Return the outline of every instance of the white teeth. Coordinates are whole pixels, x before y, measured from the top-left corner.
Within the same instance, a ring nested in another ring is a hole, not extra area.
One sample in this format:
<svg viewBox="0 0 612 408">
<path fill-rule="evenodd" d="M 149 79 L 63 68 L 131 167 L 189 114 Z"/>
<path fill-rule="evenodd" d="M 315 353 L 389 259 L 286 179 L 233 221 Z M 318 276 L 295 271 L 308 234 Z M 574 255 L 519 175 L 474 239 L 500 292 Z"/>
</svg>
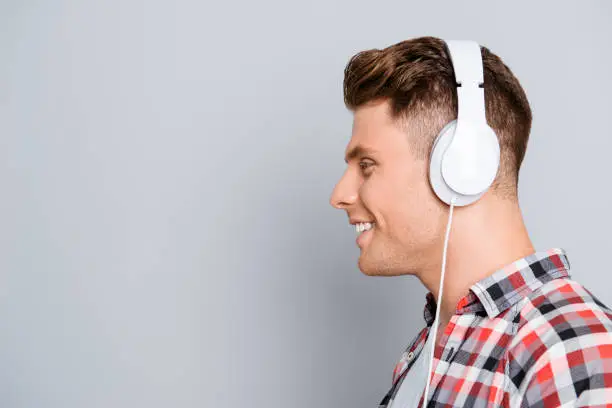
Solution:
<svg viewBox="0 0 612 408">
<path fill-rule="evenodd" d="M 376 223 L 371 223 L 368 222 L 364 223 L 359 223 L 355 224 L 356 231 L 358 234 L 364 231 L 372 229 L 375 224 Z"/>
</svg>

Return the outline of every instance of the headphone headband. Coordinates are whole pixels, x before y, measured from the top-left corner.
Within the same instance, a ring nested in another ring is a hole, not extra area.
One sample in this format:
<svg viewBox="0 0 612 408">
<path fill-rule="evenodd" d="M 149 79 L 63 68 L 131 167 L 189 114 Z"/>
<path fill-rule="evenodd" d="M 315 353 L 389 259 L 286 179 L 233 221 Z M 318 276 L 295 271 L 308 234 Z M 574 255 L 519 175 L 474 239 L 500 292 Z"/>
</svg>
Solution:
<svg viewBox="0 0 612 408">
<path fill-rule="evenodd" d="M 479 44 L 473 41 L 455 40 L 446 41 L 447 48 L 449 52 L 455 75 L 455 80 L 457 84 L 458 108 L 458 121 L 463 121 L 473 123 L 486 123 L 484 92 L 483 66 L 482 61 L 481 52 Z"/>
</svg>

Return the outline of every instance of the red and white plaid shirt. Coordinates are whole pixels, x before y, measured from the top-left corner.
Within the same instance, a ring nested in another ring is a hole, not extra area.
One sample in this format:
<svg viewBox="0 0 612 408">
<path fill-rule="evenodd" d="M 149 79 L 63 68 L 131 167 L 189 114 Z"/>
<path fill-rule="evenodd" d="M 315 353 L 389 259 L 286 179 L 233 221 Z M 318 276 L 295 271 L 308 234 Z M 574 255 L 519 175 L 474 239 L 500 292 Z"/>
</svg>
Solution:
<svg viewBox="0 0 612 408">
<path fill-rule="evenodd" d="M 456 311 L 435 348 L 428 407 L 612 407 L 612 311 L 585 288 L 570 278 L 568 258 L 562 249 L 553 248 L 545 251 L 536 252 L 512 263 L 473 285 L 467 295 L 459 301 Z M 424 316 L 426 325 L 410 343 L 393 372 L 392 387 L 380 403 L 379 408 L 388 407 L 398 390 L 405 376 L 422 349 L 435 315 L 435 302 L 430 291 L 426 297 Z"/>
</svg>

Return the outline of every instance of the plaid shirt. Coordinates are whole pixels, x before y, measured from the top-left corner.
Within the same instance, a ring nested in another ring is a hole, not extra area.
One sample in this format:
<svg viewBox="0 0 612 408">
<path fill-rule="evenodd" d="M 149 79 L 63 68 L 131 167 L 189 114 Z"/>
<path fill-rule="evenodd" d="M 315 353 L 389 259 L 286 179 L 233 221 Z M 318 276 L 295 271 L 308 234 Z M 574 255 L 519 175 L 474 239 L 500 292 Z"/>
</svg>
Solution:
<svg viewBox="0 0 612 408">
<path fill-rule="evenodd" d="M 546 251 L 536 252 L 512 263 L 473 285 L 467 295 L 458 302 L 455 315 L 451 319 L 435 348 L 428 407 L 612 407 L 612 311 L 598 300 L 591 292 L 570 278 L 568 258 L 562 249 L 553 248 Z M 393 371 L 392 387 L 380 403 L 379 408 L 388 407 L 398 390 L 403 379 L 422 349 L 435 315 L 435 302 L 430 291 L 426 297 L 424 316 L 426 325 L 410 343 Z"/>
</svg>

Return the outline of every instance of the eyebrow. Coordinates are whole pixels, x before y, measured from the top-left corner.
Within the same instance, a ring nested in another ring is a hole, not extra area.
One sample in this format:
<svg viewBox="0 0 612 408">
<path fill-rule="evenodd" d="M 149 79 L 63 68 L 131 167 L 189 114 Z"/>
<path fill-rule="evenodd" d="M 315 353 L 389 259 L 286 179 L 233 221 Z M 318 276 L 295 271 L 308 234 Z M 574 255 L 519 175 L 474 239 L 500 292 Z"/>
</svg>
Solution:
<svg viewBox="0 0 612 408">
<path fill-rule="evenodd" d="M 372 155 L 376 153 L 376 150 L 360 145 L 356 145 L 358 146 L 353 147 L 347 154 L 345 158 L 345 163 L 347 163 L 357 157 L 359 156 L 371 154 Z"/>
</svg>

